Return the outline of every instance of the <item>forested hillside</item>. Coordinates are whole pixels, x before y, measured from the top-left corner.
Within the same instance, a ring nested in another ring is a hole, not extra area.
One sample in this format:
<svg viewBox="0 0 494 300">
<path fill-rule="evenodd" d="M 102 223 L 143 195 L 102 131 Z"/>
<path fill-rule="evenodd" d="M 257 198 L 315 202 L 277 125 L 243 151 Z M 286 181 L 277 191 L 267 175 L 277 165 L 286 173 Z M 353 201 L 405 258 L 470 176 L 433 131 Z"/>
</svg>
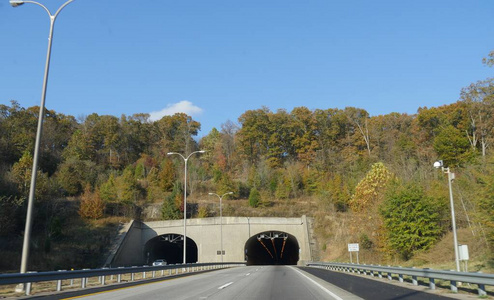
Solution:
<svg viewBox="0 0 494 300">
<path fill-rule="evenodd" d="M 147 218 L 146 206 L 161 207 L 157 219 L 181 219 L 183 208 L 183 159 L 167 152 L 178 152 L 186 155 L 200 149 L 207 153 L 194 155 L 188 162 L 188 194 L 197 207 L 192 210 L 192 217 L 203 217 L 213 214 L 207 204 L 208 192 L 222 193 L 233 191 L 224 214 L 277 215 L 291 216 L 306 213 L 316 218 L 316 232 L 323 257 L 337 257 L 333 252 L 350 242 L 358 242 L 382 262 L 391 259 L 408 260 L 436 245 L 451 229 L 446 175 L 432 166 L 439 158 L 456 173 L 454 188 L 459 227 L 469 230 L 487 251 L 483 254 L 492 261 L 494 238 L 494 101 L 494 79 L 485 79 L 463 89 L 457 102 L 439 107 L 419 107 L 416 114 L 391 113 L 386 115 L 370 116 L 366 110 L 353 107 L 311 110 L 305 107 L 273 111 L 267 107 L 246 111 L 234 122 L 228 121 L 197 141 L 200 124 L 185 114 L 166 116 L 157 121 L 150 121 L 147 113 L 119 117 L 94 114 L 78 118 L 46 110 L 37 183 L 35 233 L 40 244 L 34 251 L 50 252 L 50 245 L 63 238 L 65 229 L 74 219 L 65 217 L 63 201 L 72 202 L 80 217 L 86 222 L 109 217 Z M 0 105 L 0 240 L 19 239 L 24 229 L 25 209 L 30 180 L 38 107 L 23 108 L 13 101 L 8 105 Z"/>
</svg>

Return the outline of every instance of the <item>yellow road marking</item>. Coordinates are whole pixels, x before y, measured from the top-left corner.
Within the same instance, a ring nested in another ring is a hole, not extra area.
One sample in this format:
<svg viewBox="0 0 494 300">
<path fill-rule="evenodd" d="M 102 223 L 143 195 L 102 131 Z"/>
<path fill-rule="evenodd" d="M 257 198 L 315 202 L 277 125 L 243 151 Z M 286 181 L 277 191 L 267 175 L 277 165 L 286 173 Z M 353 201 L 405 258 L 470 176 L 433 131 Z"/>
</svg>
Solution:
<svg viewBox="0 0 494 300">
<path fill-rule="evenodd" d="M 170 278 L 156 281 L 132 285 L 132 286 L 125 287 L 113 289 L 110 290 L 93 293 L 83 295 L 67 298 L 61 298 L 64 300 L 75 299 L 102 294 L 115 291 L 128 289 L 130 288 L 134 288 L 134 287 L 147 285 L 159 282 L 162 282 L 176 279 L 190 276 L 194 275 L 198 275 L 196 274 L 191 274 L 187 275 L 174 278 Z"/>
</svg>

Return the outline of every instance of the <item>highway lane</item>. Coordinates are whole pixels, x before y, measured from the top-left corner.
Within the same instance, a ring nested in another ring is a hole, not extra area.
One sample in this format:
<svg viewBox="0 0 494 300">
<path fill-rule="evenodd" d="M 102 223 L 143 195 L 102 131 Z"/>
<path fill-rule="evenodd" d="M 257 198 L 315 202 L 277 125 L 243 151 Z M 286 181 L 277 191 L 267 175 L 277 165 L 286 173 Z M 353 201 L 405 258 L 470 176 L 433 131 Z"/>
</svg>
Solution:
<svg viewBox="0 0 494 300">
<path fill-rule="evenodd" d="M 248 266 L 204 272 L 199 274 L 184 276 L 177 276 L 161 279 L 153 279 L 149 281 L 135 282 L 76 291 L 72 291 L 44 296 L 40 295 L 34 298 L 54 300 L 59 299 L 211 299 L 295 299 L 299 300 L 310 299 L 327 299 L 346 300 L 369 299 L 398 300 L 409 300 L 422 299 L 426 300 L 465 299 L 473 299 L 469 297 L 459 297 L 459 294 L 451 296 L 451 298 L 414 289 L 410 289 L 405 286 L 397 284 L 391 284 L 358 276 L 315 268 L 287 266 Z"/>
<path fill-rule="evenodd" d="M 294 267 L 288 266 L 249 266 L 220 270 L 197 275 L 171 279 L 152 283 L 106 291 L 69 299 L 103 299 L 108 300 L 115 299 L 206 299 L 210 300 L 239 299 L 291 299 L 295 300 L 306 299 L 324 299 L 351 300 L 362 299 L 343 290 L 328 284 Z"/>
<path fill-rule="evenodd" d="M 305 267 L 299 268 L 309 273 L 349 292 L 365 299 L 396 300 L 444 300 L 448 299 L 451 300 L 452 298 L 440 295 L 425 292 L 418 290 L 406 288 L 406 285 L 399 285 L 391 284 L 358 276 L 337 272 L 317 268 Z M 460 299 L 473 299 L 469 296 L 456 294 L 453 298 Z"/>
</svg>

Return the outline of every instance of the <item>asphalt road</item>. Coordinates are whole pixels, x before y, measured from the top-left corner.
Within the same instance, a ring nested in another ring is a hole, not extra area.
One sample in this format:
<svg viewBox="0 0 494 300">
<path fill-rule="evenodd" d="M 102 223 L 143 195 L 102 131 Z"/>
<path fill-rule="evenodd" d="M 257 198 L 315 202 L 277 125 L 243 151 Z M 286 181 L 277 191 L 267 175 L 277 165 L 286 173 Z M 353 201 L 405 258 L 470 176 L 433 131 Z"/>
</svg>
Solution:
<svg viewBox="0 0 494 300">
<path fill-rule="evenodd" d="M 364 299 L 397 300 L 413 300 L 417 299 L 426 300 L 441 300 L 452 299 L 452 298 L 420 291 L 406 288 L 404 285 L 395 285 L 361 277 L 339 272 L 334 272 L 317 268 L 301 267 L 300 269 L 309 273 L 351 293 Z"/>
<path fill-rule="evenodd" d="M 173 279 L 104 291 L 77 297 L 64 299 L 103 299 L 107 300 L 116 299 L 196 299 L 220 300 L 231 299 L 291 299 L 295 300 L 308 299 L 328 299 L 347 300 L 360 299 L 338 288 L 328 285 L 322 281 L 305 274 L 297 268 L 286 266 L 251 266 L 233 268 Z"/>
<path fill-rule="evenodd" d="M 286 266 L 248 266 L 212 271 L 190 276 L 167 278 L 144 282 L 136 282 L 122 285 L 110 286 L 88 290 L 83 290 L 44 297 L 34 297 L 46 299 L 157 299 L 219 299 L 223 300 L 228 299 L 288 299 L 300 300 L 311 299 L 328 299 L 345 300 L 368 299 L 401 300 L 421 299 L 428 300 L 443 300 L 451 298 L 409 289 L 402 286 L 389 284 L 356 276 L 314 268 Z"/>
</svg>

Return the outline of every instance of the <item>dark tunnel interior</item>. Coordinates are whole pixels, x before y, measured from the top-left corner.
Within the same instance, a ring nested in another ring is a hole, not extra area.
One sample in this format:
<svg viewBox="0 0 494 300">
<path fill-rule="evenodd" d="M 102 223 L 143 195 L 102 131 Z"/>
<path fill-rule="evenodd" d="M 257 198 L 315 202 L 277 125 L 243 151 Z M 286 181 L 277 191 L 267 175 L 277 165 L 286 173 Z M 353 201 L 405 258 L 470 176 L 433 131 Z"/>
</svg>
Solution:
<svg viewBox="0 0 494 300">
<path fill-rule="evenodd" d="M 268 231 L 257 234 L 248 239 L 245 245 L 245 253 L 247 265 L 296 265 L 299 259 L 299 246 L 298 242 L 294 236 L 287 233 L 275 231 Z"/>
<path fill-rule="evenodd" d="M 183 261 L 183 235 L 177 234 L 164 234 L 156 237 L 150 240 L 145 244 L 144 251 L 144 257 L 145 263 L 149 265 L 158 259 L 165 259 L 168 264 L 181 264 Z M 198 260 L 198 249 L 196 243 L 191 239 L 187 237 L 186 252 L 186 263 L 196 263 Z"/>
</svg>

